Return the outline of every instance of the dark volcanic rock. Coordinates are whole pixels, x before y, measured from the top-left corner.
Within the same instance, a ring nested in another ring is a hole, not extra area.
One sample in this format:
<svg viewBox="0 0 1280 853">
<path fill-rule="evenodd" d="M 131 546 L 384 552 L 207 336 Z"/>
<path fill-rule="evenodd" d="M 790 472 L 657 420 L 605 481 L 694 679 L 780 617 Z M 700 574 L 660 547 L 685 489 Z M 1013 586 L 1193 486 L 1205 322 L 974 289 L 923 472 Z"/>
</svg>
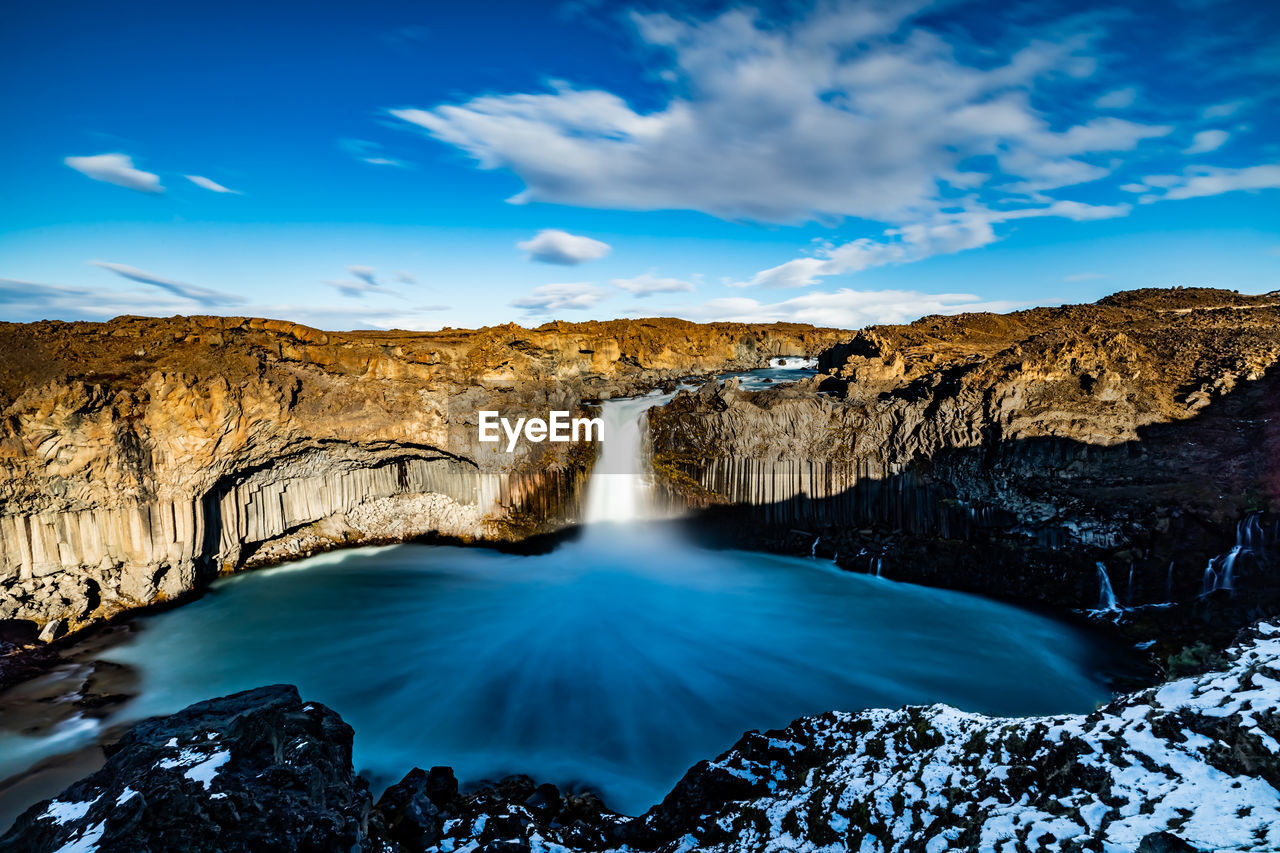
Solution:
<svg viewBox="0 0 1280 853">
<path fill-rule="evenodd" d="M 140 722 L 113 747 L 105 768 L 65 790 L 59 797 L 28 809 L 0 842 L 0 850 L 39 853 L 76 845 L 71 849 L 126 853 L 173 851 L 348 851 L 367 848 L 371 798 L 365 783 L 353 773 L 351 759 L 353 732 L 334 712 L 319 704 L 304 704 L 293 686 L 269 686 L 199 703 L 174 715 Z"/>
<path fill-rule="evenodd" d="M 383 795 L 376 806 L 389 844 L 398 845 L 406 853 L 428 849 L 464 849 L 469 844 L 478 844 L 483 851 L 546 849 L 546 845 L 559 845 L 558 849 L 593 851 L 609 848 L 630 819 L 611 812 L 592 794 L 563 794 L 552 784 L 537 785 L 529 776 L 517 775 L 482 785 L 466 795 L 460 795 L 451 768 L 435 767 L 428 774 L 417 767 Z"/>
</svg>

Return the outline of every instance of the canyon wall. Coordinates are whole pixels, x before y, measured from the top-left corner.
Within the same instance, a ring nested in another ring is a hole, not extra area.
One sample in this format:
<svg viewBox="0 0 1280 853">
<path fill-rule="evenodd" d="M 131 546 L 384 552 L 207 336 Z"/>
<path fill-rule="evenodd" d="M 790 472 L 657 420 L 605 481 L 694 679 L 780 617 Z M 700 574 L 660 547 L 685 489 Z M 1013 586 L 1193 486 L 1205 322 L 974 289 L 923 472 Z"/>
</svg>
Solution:
<svg viewBox="0 0 1280 853">
<path fill-rule="evenodd" d="M 0 509 L 0 619 L 33 621 L 47 640 L 119 611 L 181 597 L 221 571 L 277 561 L 344 544 L 399 541 L 430 533 L 465 539 L 516 539 L 572 522 L 594 457 L 591 444 L 522 443 L 513 454 L 477 441 L 477 411 L 491 408 L 514 418 L 563 409 L 586 415 L 592 401 L 687 376 L 762 366 L 771 356 L 813 354 L 848 334 L 798 325 L 693 324 L 674 319 L 551 324 L 533 330 L 510 325 L 473 331 L 332 333 L 272 320 L 212 317 L 122 318 L 105 323 L 0 324 Z"/>
<path fill-rule="evenodd" d="M 1280 294 L 1254 297 L 1216 290 L 1176 289 L 1121 293 L 1092 305 L 923 319 L 909 325 L 872 327 L 822 353 L 818 377 L 793 385 L 754 393 L 714 382 L 650 415 L 656 463 L 665 490 L 678 501 L 715 509 L 703 521 L 739 541 L 808 552 L 820 535 L 817 552 L 852 569 L 1060 606 L 1095 607 L 1101 598 L 1095 563 L 1103 560 L 1122 604 L 1148 604 L 1198 596 L 1209 556 L 1231 549 L 1238 520 L 1280 505 Z"/>
</svg>

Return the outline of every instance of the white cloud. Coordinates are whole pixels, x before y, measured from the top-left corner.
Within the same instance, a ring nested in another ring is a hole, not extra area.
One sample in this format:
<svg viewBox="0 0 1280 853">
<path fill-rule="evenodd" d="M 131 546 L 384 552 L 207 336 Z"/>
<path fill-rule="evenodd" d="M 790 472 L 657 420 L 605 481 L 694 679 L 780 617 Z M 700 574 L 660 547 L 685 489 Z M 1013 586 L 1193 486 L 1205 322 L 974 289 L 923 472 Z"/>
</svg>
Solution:
<svg viewBox="0 0 1280 853">
<path fill-rule="evenodd" d="M 394 273 L 397 283 L 410 285 L 417 284 L 416 278 L 411 274 L 405 271 L 397 271 Z"/>
<path fill-rule="evenodd" d="M 1204 119 L 1216 119 L 1228 117 L 1233 115 L 1245 106 L 1246 102 L 1242 100 L 1229 102 L 1210 106 L 1202 110 L 1201 114 Z"/>
<path fill-rule="evenodd" d="M 127 155 L 120 153 L 107 153 L 98 155 L 79 157 L 65 157 L 64 164 L 94 180 L 108 183 L 147 193 L 158 194 L 165 192 L 158 175 L 136 169 L 131 158 Z"/>
<path fill-rule="evenodd" d="M 214 307 L 222 305 L 244 303 L 244 299 L 237 295 L 191 285 L 173 280 L 163 278 L 138 268 L 122 264 L 100 261 L 89 261 L 90 265 L 102 268 L 126 279 L 161 289 L 187 300 L 207 306 Z"/>
<path fill-rule="evenodd" d="M 535 288 L 528 296 L 512 302 L 512 306 L 523 310 L 526 314 L 537 315 L 566 310 L 585 310 L 591 308 L 608 297 L 609 292 L 590 282 L 549 284 Z"/>
<path fill-rule="evenodd" d="M 1229 138 L 1229 132 L 1219 129 L 1211 129 L 1198 132 L 1193 136 L 1192 144 L 1184 150 L 1184 154 L 1199 154 L 1214 151 L 1222 147 Z"/>
<path fill-rule="evenodd" d="M 735 286 L 800 287 L 814 285 L 820 277 L 855 273 L 874 267 L 919 261 L 937 255 L 954 253 L 987 245 L 999 239 L 992 225 L 1012 220 L 1041 217 L 1058 217 L 1078 221 L 1112 218 L 1126 215 L 1132 208 L 1128 205 L 1089 205 L 1072 201 L 1056 201 L 1044 207 L 998 211 L 981 209 L 940 217 L 926 223 L 917 223 L 887 230 L 883 239 L 861 238 L 838 246 L 824 245 L 811 257 L 798 258 L 758 273 L 749 280 Z"/>
<path fill-rule="evenodd" d="M 776 322 L 781 321 L 810 323 L 815 325 L 854 328 L 880 323 L 904 323 L 929 314 L 952 314 L 974 311 L 1002 312 L 1024 307 L 1024 303 L 1008 301 L 982 301 L 973 294 L 929 294 L 912 291 L 863 291 L 841 289 L 833 292 L 811 292 L 794 298 L 772 303 L 763 303 L 753 298 L 735 297 L 711 300 L 691 308 L 674 309 L 669 313 L 697 321 Z"/>
<path fill-rule="evenodd" d="M 1203 167 L 1191 171 L 1184 182 L 1169 189 L 1162 198 L 1168 199 L 1183 199 L 1215 195 L 1236 191 L 1253 191 L 1265 189 L 1280 188 L 1280 165 L 1261 165 L 1238 169 Z"/>
<path fill-rule="evenodd" d="M 1143 182 L 1153 193 L 1140 199 L 1147 203 L 1163 200 L 1173 200 L 1212 196 L 1235 191 L 1253 191 L 1280 188 L 1280 165 L 1267 164 L 1235 169 L 1204 166 L 1191 167 L 1181 175 L 1155 175 L 1143 177 Z"/>
<path fill-rule="evenodd" d="M 1127 87 L 1113 90 L 1095 99 L 1094 105 L 1101 109 L 1123 109 L 1131 106 L 1135 103 L 1138 92 L 1137 87 Z"/>
<path fill-rule="evenodd" d="M 1134 182 L 1136 183 L 1127 183 L 1120 186 L 1119 189 L 1125 192 L 1132 193 L 1143 193 L 1148 192 L 1150 188 L 1146 184 Z"/>
<path fill-rule="evenodd" d="M 515 247 L 529 253 L 529 258 L 537 262 L 559 265 L 576 265 L 591 260 L 602 258 L 612 250 L 609 244 L 590 238 L 552 229 L 543 229 L 532 239 L 517 243 Z"/>
<path fill-rule="evenodd" d="M 691 282 L 673 278 L 661 278 L 654 276 L 653 271 L 628 279 L 615 279 L 611 280 L 612 285 L 641 298 L 654 294 L 662 293 L 691 292 L 695 290 L 695 285 Z"/>
<path fill-rule="evenodd" d="M 206 177 L 195 175 L 184 175 L 188 180 L 196 185 L 205 189 L 216 193 L 235 194 L 240 195 L 242 192 L 228 188 Z"/>
<path fill-rule="evenodd" d="M 1148 187 L 1163 188 L 1173 187 L 1177 185 L 1183 180 L 1180 176 L 1174 175 L 1151 175 L 1143 178 L 1141 182 Z"/>
<path fill-rule="evenodd" d="M 391 114 L 468 153 L 485 169 L 509 168 L 526 183 L 517 199 L 629 210 L 694 209 L 722 217 L 786 223 L 852 217 L 897 224 L 923 221 L 955 200 L 945 187 L 960 187 L 976 202 L 980 192 L 1019 196 L 1105 177 L 1115 166 L 1105 155 L 1130 150 L 1173 129 L 1103 117 L 1057 131 L 1031 103 L 1041 83 L 1087 73 L 1084 38 L 1061 33 L 1030 43 L 1001 62 L 977 67 L 958 60 L 965 48 L 919 26 L 898 31 L 914 11 L 912 5 L 828 2 L 793 24 L 773 26 L 740 8 L 700 22 L 660 14 L 632 15 L 638 38 L 668 55 L 672 96 L 656 111 L 640 113 L 616 94 L 556 83 L 550 92 L 490 95 L 427 109 L 395 109 Z M 995 158 L 1000 168 L 986 173 L 962 170 L 968 160 Z"/>
</svg>

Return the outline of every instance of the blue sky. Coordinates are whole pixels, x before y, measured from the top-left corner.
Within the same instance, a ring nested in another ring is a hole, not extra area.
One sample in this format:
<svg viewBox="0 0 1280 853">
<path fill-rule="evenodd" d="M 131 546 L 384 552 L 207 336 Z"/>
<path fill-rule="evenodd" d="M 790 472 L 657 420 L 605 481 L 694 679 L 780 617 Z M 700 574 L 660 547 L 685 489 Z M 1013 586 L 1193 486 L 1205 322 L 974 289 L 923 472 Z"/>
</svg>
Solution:
<svg viewBox="0 0 1280 853">
<path fill-rule="evenodd" d="M 906 320 L 927 313 L 1091 300 L 1121 288 L 1183 284 L 1266 292 L 1280 287 L 1280 5 L 1258 2 L 1043 2 L 601 3 L 87 3 L 8 3 L 0 13 L 0 104 L 9 121 L 0 143 L 0 319 L 102 319 L 122 313 L 267 315 L 329 328 L 390 327 L 421 329 L 632 316 L 801 321 L 849 326 Z"/>
</svg>

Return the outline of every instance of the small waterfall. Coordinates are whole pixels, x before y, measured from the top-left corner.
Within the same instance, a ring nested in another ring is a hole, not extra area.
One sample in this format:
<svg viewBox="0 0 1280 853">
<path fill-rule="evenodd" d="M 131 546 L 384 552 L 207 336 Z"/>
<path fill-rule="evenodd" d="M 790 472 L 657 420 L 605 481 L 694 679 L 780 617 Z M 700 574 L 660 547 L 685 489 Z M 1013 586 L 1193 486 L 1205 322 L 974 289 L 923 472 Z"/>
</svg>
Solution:
<svg viewBox="0 0 1280 853">
<path fill-rule="evenodd" d="M 1172 589 L 1174 564 L 1175 561 L 1171 560 L 1167 570 L 1166 581 L 1166 595 L 1165 599 L 1168 603 L 1173 601 Z"/>
<path fill-rule="evenodd" d="M 818 546 L 821 540 L 819 535 L 815 540 L 811 548 L 810 558 L 816 558 L 816 554 Z"/>
<path fill-rule="evenodd" d="M 786 357 L 774 357 L 769 360 L 769 367 L 773 369 L 806 370 L 811 370 L 816 368 L 818 364 L 818 359 L 801 356 L 788 356 Z"/>
<path fill-rule="evenodd" d="M 1096 564 L 1098 580 L 1100 588 L 1099 609 L 1105 611 L 1115 611 L 1120 609 L 1105 566 L 1102 562 L 1098 560 Z"/>
<path fill-rule="evenodd" d="M 1127 605 L 1131 607 L 1134 605 L 1133 590 L 1134 575 L 1135 563 L 1131 561 L 1127 580 L 1126 599 Z"/>
<path fill-rule="evenodd" d="M 1234 592 L 1236 565 L 1242 555 L 1265 561 L 1270 538 L 1262 526 L 1260 513 L 1252 513 L 1237 523 L 1236 543 L 1228 552 L 1211 558 L 1205 568 L 1202 583 L 1202 596 L 1218 591 Z"/>
<path fill-rule="evenodd" d="M 882 577 L 882 557 L 877 557 L 875 561 L 875 571 L 874 573 L 876 577 Z"/>
<path fill-rule="evenodd" d="M 646 442 L 648 410 L 669 401 L 673 394 L 654 393 L 646 396 L 605 401 L 601 402 L 601 417 L 604 422 L 603 437 L 599 453 L 587 485 L 587 505 L 584 519 L 587 524 L 606 522 L 626 523 L 652 517 L 653 503 Z"/>
</svg>

